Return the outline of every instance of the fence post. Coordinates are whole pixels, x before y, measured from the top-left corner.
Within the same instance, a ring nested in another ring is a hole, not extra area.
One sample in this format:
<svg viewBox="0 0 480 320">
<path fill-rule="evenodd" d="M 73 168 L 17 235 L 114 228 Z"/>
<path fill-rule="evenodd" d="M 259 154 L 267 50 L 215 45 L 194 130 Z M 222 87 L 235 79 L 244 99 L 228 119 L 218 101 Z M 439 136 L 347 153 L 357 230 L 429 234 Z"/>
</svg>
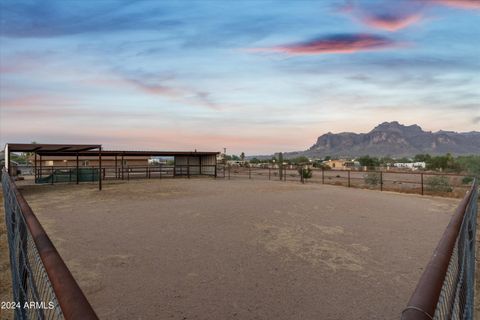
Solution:
<svg viewBox="0 0 480 320">
<path fill-rule="evenodd" d="M 352 186 L 351 185 L 351 183 L 350 180 L 351 182 L 350 177 L 350 170 L 348 170 L 348 187 Z"/>
<path fill-rule="evenodd" d="M 380 171 L 380 191 L 383 191 L 383 173 L 384 172 Z"/>
<path fill-rule="evenodd" d="M 249 179 L 251 179 L 251 168 L 249 165 Z"/>
<path fill-rule="evenodd" d="M 228 166 L 228 177 L 229 181 L 231 177 L 231 168 L 229 164 Z"/>
<path fill-rule="evenodd" d="M 324 172 L 325 170 L 322 166 L 322 184 L 324 184 Z"/>
<path fill-rule="evenodd" d="M 54 182 L 54 168 L 52 165 L 51 170 L 51 176 L 52 178 L 51 183 L 53 186 Z"/>
<path fill-rule="evenodd" d="M 300 176 L 301 183 L 305 183 L 304 178 L 304 169 L 305 168 L 301 167 Z"/>
<path fill-rule="evenodd" d="M 421 173 L 421 195 L 424 195 L 424 181 L 423 177 L 424 179 L 423 175 L 425 174 Z"/>
<path fill-rule="evenodd" d="M 268 170 L 269 168 L 269 177 L 268 175 L 270 181 L 271 179 L 271 167 L 269 166 Z"/>
</svg>

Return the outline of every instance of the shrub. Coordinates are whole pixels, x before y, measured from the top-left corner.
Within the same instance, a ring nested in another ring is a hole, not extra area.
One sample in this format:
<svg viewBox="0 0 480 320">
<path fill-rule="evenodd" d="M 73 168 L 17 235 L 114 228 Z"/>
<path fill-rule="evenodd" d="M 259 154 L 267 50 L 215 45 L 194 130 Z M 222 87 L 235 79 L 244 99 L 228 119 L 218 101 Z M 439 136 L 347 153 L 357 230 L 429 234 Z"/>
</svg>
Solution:
<svg viewBox="0 0 480 320">
<path fill-rule="evenodd" d="M 298 169 L 298 171 L 301 176 L 303 175 L 303 179 L 309 179 L 311 178 L 313 173 L 311 169 L 309 168 L 304 168 L 302 167 Z"/>
<path fill-rule="evenodd" d="M 439 192 L 452 192 L 453 190 L 447 177 L 445 176 L 433 176 L 426 179 L 426 188 L 428 191 Z"/>
<path fill-rule="evenodd" d="M 380 174 L 376 173 L 369 173 L 365 175 L 364 178 L 365 183 L 370 186 L 376 186 L 380 184 Z"/>
<path fill-rule="evenodd" d="M 466 176 L 468 177 L 464 177 L 462 180 L 462 184 L 471 184 L 471 182 L 472 182 L 474 178 L 470 176 Z"/>
</svg>

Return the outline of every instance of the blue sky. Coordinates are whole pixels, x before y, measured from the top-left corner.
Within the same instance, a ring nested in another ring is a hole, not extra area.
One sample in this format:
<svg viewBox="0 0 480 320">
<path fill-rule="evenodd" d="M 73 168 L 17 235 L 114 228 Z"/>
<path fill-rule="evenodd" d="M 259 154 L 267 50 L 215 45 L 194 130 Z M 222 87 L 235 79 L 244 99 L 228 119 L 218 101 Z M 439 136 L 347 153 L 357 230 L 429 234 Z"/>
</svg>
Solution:
<svg viewBox="0 0 480 320">
<path fill-rule="evenodd" d="M 108 149 L 128 149 L 227 150 L 234 153 L 260 154 L 307 149 L 322 133 L 343 131 L 366 132 L 380 122 L 397 120 L 405 124 L 417 123 L 426 130 L 472 131 L 480 128 L 480 2 L 475 0 L 325 1 L 108 1 L 7 1 L 0 2 L 0 142 L 101 143 Z"/>
</svg>

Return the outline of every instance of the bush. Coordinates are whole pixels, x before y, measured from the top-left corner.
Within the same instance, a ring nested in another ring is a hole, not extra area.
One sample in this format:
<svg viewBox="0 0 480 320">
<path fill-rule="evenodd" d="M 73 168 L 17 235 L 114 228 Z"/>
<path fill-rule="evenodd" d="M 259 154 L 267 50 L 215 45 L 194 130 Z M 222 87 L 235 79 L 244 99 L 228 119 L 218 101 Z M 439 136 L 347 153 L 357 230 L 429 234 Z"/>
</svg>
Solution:
<svg viewBox="0 0 480 320">
<path fill-rule="evenodd" d="M 445 176 L 433 176 L 426 179 L 426 188 L 428 191 L 437 192 L 452 192 L 453 190 L 447 177 Z"/>
<path fill-rule="evenodd" d="M 303 179 L 309 179 L 311 178 L 313 173 L 311 169 L 309 168 L 304 168 L 302 167 L 298 169 L 298 171 L 301 176 L 303 175 Z"/>
<path fill-rule="evenodd" d="M 472 182 L 474 178 L 470 176 L 466 176 L 468 177 L 464 177 L 462 180 L 462 184 L 466 184 L 468 185 L 472 183 L 470 182 Z"/>
<path fill-rule="evenodd" d="M 364 178 L 365 183 L 370 186 L 376 186 L 380 184 L 380 174 L 376 173 L 369 173 L 365 175 Z"/>
</svg>

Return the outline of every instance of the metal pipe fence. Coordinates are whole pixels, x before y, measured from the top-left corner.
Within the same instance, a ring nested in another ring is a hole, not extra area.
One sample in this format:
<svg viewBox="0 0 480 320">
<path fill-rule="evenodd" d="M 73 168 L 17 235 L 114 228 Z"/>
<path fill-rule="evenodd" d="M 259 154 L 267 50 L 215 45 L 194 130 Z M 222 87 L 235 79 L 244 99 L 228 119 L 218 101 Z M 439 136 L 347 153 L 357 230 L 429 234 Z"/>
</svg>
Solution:
<svg viewBox="0 0 480 320">
<path fill-rule="evenodd" d="M 475 245 L 478 204 L 478 185 L 476 179 L 472 184 L 470 191 L 462 200 L 441 239 L 430 261 L 420 279 L 415 290 L 402 314 L 402 320 L 424 320 L 433 319 L 437 320 L 450 319 L 460 319 L 469 320 L 474 319 L 473 313 L 474 309 L 475 265 Z"/>
<path fill-rule="evenodd" d="M 65 319 L 69 320 L 92 319 L 98 319 L 95 313 L 68 269 L 26 201 L 18 190 L 13 180 L 5 170 L 2 173 L 2 185 L 4 197 L 5 215 L 12 278 L 13 300 L 10 307 L 14 309 L 14 319 Z"/>
<path fill-rule="evenodd" d="M 326 170 L 315 168 L 309 168 L 298 166 L 284 165 L 281 169 L 277 166 L 273 167 L 251 167 L 231 166 L 227 165 L 218 167 L 220 173 L 219 176 L 228 179 L 272 180 L 283 181 L 296 181 L 304 183 L 312 183 L 333 185 L 356 188 L 360 188 L 384 191 L 389 191 L 427 195 L 438 195 L 454 197 L 462 197 L 469 188 L 474 177 L 468 175 L 445 173 L 423 172 L 370 171 L 340 170 Z M 310 173 L 305 175 L 308 170 Z M 301 174 L 303 169 L 304 174 Z"/>
<path fill-rule="evenodd" d="M 48 184 L 65 183 L 96 182 L 100 178 L 103 180 L 117 180 L 170 178 L 174 177 L 183 176 L 187 177 L 194 176 L 216 176 L 217 171 L 215 165 L 168 165 L 158 164 L 160 165 L 138 166 L 131 166 L 103 167 L 101 168 L 92 166 L 90 167 L 69 167 L 65 166 L 57 167 L 52 166 L 48 167 L 39 167 L 32 170 L 36 183 L 44 183 Z"/>
</svg>

